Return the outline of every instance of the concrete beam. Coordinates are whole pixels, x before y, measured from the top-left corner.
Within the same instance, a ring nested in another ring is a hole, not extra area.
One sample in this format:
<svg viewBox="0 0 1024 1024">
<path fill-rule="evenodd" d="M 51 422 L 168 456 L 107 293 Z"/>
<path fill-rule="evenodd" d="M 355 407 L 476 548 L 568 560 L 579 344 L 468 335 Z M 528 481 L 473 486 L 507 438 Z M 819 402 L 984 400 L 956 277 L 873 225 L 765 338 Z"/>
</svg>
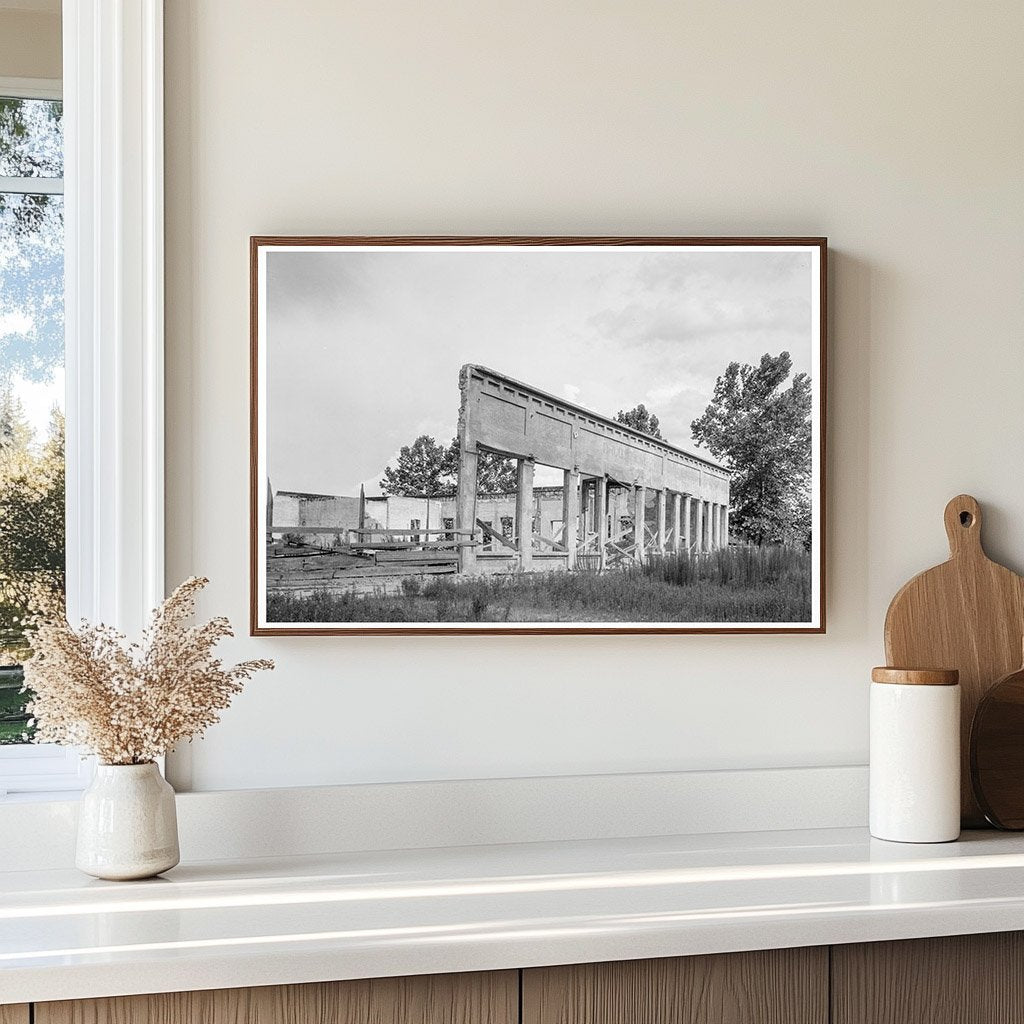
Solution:
<svg viewBox="0 0 1024 1024">
<path fill-rule="evenodd" d="M 542 391 L 484 367 L 468 364 L 461 369 L 460 382 L 462 397 L 459 434 L 475 451 L 478 446 L 517 458 L 526 458 L 564 470 L 577 470 L 585 475 L 639 483 L 646 487 L 694 494 L 724 503 L 728 498 L 730 473 L 720 465 Z"/>
</svg>

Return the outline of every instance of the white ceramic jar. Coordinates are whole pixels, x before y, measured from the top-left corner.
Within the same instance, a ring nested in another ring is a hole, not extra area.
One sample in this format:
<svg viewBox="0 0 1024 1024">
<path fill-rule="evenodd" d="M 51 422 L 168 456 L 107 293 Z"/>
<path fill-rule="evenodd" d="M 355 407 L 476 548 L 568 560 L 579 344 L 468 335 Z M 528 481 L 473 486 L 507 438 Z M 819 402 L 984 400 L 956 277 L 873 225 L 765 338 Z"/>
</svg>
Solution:
<svg viewBox="0 0 1024 1024">
<path fill-rule="evenodd" d="M 960 753 L 960 687 L 956 670 L 874 668 L 872 675 L 870 706 L 870 832 L 875 838 L 906 843 L 932 843 L 956 840 L 960 833 L 961 768 Z"/>
<path fill-rule="evenodd" d="M 82 871 L 95 877 L 112 880 L 126 880 L 150 877 L 170 869 L 180 861 L 174 789 L 164 780 L 155 762 L 138 765 L 97 765 L 93 781 L 80 800 L 76 866 Z"/>
</svg>

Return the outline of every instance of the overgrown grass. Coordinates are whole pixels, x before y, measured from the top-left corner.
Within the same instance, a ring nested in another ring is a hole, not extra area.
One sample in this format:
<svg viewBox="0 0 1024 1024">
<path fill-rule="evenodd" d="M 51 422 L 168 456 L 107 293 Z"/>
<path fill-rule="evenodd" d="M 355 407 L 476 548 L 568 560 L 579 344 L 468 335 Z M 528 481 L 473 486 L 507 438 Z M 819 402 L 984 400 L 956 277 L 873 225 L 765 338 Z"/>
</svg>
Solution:
<svg viewBox="0 0 1024 1024">
<path fill-rule="evenodd" d="M 809 622 L 811 615 L 811 561 L 809 553 L 793 548 L 736 546 L 697 557 L 671 555 L 653 558 L 642 566 L 604 573 L 560 572 L 486 576 L 464 579 L 436 576 L 424 582 L 413 576 L 402 581 L 400 594 L 388 595 L 381 591 L 366 595 L 315 593 L 309 596 L 268 595 L 267 616 L 271 622 L 587 622 Z"/>
<path fill-rule="evenodd" d="M 806 584 L 809 593 L 811 578 L 810 554 L 801 548 L 778 546 L 745 546 L 738 545 L 711 552 L 695 558 L 684 555 L 669 555 L 652 559 L 641 566 L 628 570 L 633 573 L 640 572 L 649 577 L 684 586 L 699 583 L 712 583 L 733 588 L 779 587 L 790 590 Z"/>
<path fill-rule="evenodd" d="M 269 594 L 267 601 L 267 616 L 269 622 L 411 622 L 404 606 L 405 598 L 389 597 L 377 592 L 373 595 L 339 594 L 330 594 L 324 591 L 316 591 L 308 596 L 296 596 L 288 594 Z"/>
</svg>

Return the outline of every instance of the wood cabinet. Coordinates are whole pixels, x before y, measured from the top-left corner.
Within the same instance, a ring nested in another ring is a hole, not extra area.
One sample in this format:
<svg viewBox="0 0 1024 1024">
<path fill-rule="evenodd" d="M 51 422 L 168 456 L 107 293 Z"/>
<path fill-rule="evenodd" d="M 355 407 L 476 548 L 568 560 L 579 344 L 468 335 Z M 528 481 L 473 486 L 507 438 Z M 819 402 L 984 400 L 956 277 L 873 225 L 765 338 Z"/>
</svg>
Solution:
<svg viewBox="0 0 1024 1024">
<path fill-rule="evenodd" d="M 533 969 L 177 993 L 34 1004 L 34 1016 L 28 1006 L 0 1006 L 0 1024 L 142 1024 L 1012 1024 L 1024 1021 L 1024 932 L 550 967 Z"/>
<path fill-rule="evenodd" d="M 207 991 L 41 1003 L 35 1005 L 34 1024 L 518 1024 L 518 971 L 495 972 L 428 976 Z"/>
<path fill-rule="evenodd" d="M 522 1024 L 824 1024 L 828 1019 L 828 949 L 817 947 L 534 969 L 523 971 Z"/>
<path fill-rule="evenodd" d="M 832 946 L 832 1024 L 1012 1024 L 1024 1021 L 1024 933 L 997 933 L 989 934 Z"/>
</svg>

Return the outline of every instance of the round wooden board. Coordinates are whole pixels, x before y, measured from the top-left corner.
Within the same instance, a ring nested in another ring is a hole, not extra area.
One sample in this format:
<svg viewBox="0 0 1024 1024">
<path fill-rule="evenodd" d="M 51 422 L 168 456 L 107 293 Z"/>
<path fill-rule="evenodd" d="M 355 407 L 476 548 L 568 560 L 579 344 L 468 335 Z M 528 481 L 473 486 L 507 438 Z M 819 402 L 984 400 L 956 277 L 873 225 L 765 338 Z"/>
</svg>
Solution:
<svg viewBox="0 0 1024 1024">
<path fill-rule="evenodd" d="M 970 742 L 970 775 L 975 797 L 987 820 L 999 828 L 1018 830 L 1024 829 L 1024 667 L 1006 676 L 991 687 L 979 703 L 972 726 Z"/>
</svg>

